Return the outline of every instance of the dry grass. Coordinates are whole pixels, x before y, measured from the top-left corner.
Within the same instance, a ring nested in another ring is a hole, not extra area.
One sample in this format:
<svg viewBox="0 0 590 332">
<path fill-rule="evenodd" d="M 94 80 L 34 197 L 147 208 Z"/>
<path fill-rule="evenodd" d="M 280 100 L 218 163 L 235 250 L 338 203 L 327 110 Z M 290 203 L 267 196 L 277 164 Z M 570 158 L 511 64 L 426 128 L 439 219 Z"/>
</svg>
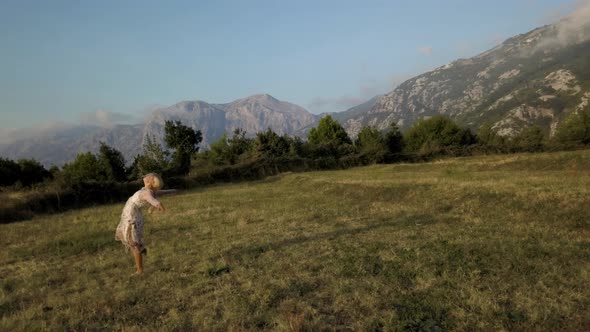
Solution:
<svg viewBox="0 0 590 332">
<path fill-rule="evenodd" d="M 132 259 L 113 238 L 122 204 L 92 208 L 0 226 L 0 330 L 89 330 L 108 329 L 145 330 L 331 330 L 588 330 L 590 326 L 590 204 L 590 151 L 451 159 L 427 164 L 374 166 L 349 170 L 287 174 L 256 182 L 199 189 L 163 199 L 169 212 L 148 216 L 145 238 L 149 250 L 145 276 L 134 277 Z"/>
</svg>

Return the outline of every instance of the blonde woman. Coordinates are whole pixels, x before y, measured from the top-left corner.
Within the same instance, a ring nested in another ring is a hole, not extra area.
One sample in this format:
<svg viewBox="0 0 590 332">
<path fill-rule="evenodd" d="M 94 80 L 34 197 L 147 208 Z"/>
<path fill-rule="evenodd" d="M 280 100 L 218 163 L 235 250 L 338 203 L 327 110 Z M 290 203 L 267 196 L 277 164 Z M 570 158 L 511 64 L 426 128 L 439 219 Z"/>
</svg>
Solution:
<svg viewBox="0 0 590 332">
<path fill-rule="evenodd" d="M 131 250 L 134 258 L 137 270 L 137 274 L 143 273 L 143 259 L 142 255 L 148 253 L 143 243 L 143 231 L 144 221 L 141 209 L 149 205 L 158 210 L 164 212 L 165 208 L 155 197 L 157 192 L 163 187 L 163 182 L 160 176 L 155 173 L 150 173 L 143 177 L 144 187 L 138 191 L 128 199 L 122 212 L 120 223 L 117 227 L 115 239 L 122 242 L 125 247 Z"/>
</svg>

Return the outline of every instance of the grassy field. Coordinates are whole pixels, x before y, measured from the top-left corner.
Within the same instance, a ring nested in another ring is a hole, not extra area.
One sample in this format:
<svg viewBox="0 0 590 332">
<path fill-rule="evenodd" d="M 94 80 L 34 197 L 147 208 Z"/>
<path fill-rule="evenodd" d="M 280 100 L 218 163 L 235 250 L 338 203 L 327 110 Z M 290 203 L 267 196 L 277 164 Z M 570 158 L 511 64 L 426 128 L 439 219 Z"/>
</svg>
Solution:
<svg viewBox="0 0 590 332">
<path fill-rule="evenodd" d="M 511 155 L 450 159 L 431 163 L 382 165 L 339 171 L 284 174 L 261 181 L 203 188 L 162 199 L 169 211 L 147 216 L 145 239 L 148 250 L 145 275 L 135 277 L 133 259 L 113 237 L 123 204 L 91 208 L 0 226 L 0 330 L 191 330 L 214 331 L 273 330 L 280 331 L 319 330 L 461 330 L 590 330 L 590 151 L 526 155 Z"/>
</svg>

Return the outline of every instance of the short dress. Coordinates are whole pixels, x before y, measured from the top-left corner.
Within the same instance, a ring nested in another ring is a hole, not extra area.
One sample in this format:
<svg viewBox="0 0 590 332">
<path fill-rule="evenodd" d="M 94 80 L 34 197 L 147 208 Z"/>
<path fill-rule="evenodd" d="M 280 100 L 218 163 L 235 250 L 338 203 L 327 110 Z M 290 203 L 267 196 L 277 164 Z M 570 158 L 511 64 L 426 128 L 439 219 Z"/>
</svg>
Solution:
<svg viewBox="0 0 590 332">
<path fill-rule="evenodd" d="M 138 191 L 128 199 L 123 209 L 120 222 L 116 230 L 115 239 L 122 242 L 128 250 L 134 247 L 141 251 L 144 249 L 143 238 L 143 231 L 144 221 L 141 209 L 149 204 L 155 207 L 161 203 L 154 197 L 154 191 L 144 187 Z"/>
</svg>

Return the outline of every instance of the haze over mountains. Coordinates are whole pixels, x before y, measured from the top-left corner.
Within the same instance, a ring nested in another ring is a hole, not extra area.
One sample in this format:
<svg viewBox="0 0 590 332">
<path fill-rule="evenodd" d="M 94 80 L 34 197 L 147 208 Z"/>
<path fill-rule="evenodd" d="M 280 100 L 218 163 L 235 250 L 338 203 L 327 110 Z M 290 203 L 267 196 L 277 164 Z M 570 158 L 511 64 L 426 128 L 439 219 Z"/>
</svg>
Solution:
<svg viewBox="0 0 590 332">
<path fill-rule="evenodd" d="M 571 112 L 587 107 L 590 102 L 590 18 L 588 10 L 583 10 L 553 25 L 545 26 L 509 39 L 492 49 L 469 59 L 461 59 L 405 81 L 392 91 L 384 95 L 375 97 L 346 111 L 333 114 L 334 118 L 341 122 L 351 136 L 355 136 L 363 125 L 370 125 L 384 130 L 393 121 L 404 130 L 421 118 L 441 114 L 448 116 L 460 124 L 475 130 L 485 123 L 491 123 L 501 135 L 514 135 L 526 126 L 538 125 L 550 135 L 565 116 Z M 13 159 L 34 158 L 46 165 L 60 165 L 74 158 L 79 153 L 88 151 L 97 152 L 100 140 L 123 152 L 129 163 L 140 151 L 147 136 L 153 136 L 162 143 L 165 120 L 177 120 L 204 133 L 202 146 L 206 147 L 225 133 L 231 134 L 234 129 L 241 128 L 251 135 L 269 128 L 280 134 L 304 136 L 319 120 L 321 116 L 312 114 L 302 107 L 261 94 L 222 104 L 211 104 L 204 101 L 183 101 L 169 107 L 155 110 L 144 123 L 111 126 L 105 127 L 88 125 L 50 128 L 30 134 L 21 133 L 20 137 L 7 144 L 0 145 L 0 156 Z"/>
<path fill-rule="evenodd" d="M 11 159 L 24 158 L 34 158 L 46 165 L 60 165 L 75 158 L 78 153 L 98 151 L 101 141 L 116 148 L 124 154 L 127 162 L 131 162 L 134 156 L 141 153 L 143 144 L 148 137 L 154 137 L 156 141 L 163 144 L 164 126 L 166 120 L 180 121 L 184 124 L 203 133 L 203 139 L 201 146 L 206 147 L 225 133 L 229 135 L 237 128 L 242 128 L 252 135 L 269 128 L 280 134 L 295 135 L 301 128 L 310 127 L 317 122 L 318 118 L 301 107 L 287 102 L 280 101 L 267 94 L 259 94 L 224 104 L 212 104 L 202 101 L 183 101 L 169 107 L 155 110 L 144 123 L 132 125 L 115 125 L 107 127 L 85 125 L 81 126 L 57 126 L 7 144 L 0 146 L 0 155 Z"/>
</svg>

